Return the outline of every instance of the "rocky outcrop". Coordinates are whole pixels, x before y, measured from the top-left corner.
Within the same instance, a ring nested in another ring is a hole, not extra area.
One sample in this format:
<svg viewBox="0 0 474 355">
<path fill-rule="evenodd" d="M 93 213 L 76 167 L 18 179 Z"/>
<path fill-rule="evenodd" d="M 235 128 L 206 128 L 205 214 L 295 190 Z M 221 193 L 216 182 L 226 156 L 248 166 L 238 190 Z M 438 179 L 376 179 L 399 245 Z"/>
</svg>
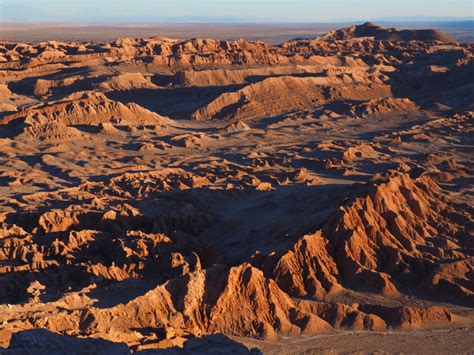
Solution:
<svg viewBox="0 0 474 355">
<path fill-rule="evenodd" d="M 380 116 L 392 114 L 410 114 L 416 113 L 418 109 L 417 105 L 408 99 L 396 98 L 384 98 L 380 99 L 372 99 L 368 101 L 360 104 L 353 105 L 345 112 L 353 116 L 367 117 L 376 116 Z"/>
<path fill-rule="evenodd" d="M 12 115 L 3 116 L 2 123 L 7 124 L 22 119 L 27 123 L 37 124 L 39 122 L 57 122 L 64 125 L 97 125 L 100 123 L 112 122 L 114 121 L 135 124 L 140 123 L 161 124 L 169 121 L 167 119 L 147 110 L 139 105 L 132 103 L 126 105 L 109 99 L 104 94 L 93 92 L 74 93 L 70 96 L 61 100 L 33 106 Z"/>
<path fill-rule="evenodd" d="M 290 250 L 278 258 L 272 256 L 262 265 L 283 290 L 297 297 L 309 297 L 315 299 L 324 299 L 338 293 L 343 287 L 366 292 L 375 292 L 389 296 L 404 292 L 408 286 L 422 293 L 440 287 L 452 288 L 459 296 L 458 301 L 463 304 L 472 297 L 472 292 L 465 288 L 466 283 L 471 283 L 466 273 L 472 269 L 470 255 L 454 253 L 450 256 L 443 251 L 442 245 L 447 242 L 461 248 L 466 239 L 454 237 L 465 227 L 449 220 L 456 213 L 440 198 L 441 192 L 435 182 L 426 176 L 413 180 L 406 175 L 398 175 L 370 188 L 367 196 L 358 198 L 340 209 L 321 230 L 314 234 L 305 236 Z M 434 297 L 451 302 L 457 296 L 439 293 Z M 422 279 L 424 284 L 420 290 L 419 284 Z"/>
<path fill-rule="evenodd" d="M 124 73 L 109 78 L 95 85 L 100 90 L 106 91 L 121 90 L 143 89 L 146 88 L 156 88 L 156 86 L 148 79 L 140 73 Z"/>
<path fill-rule="evenodd" d="M 366 73 L 365 77 L 341 75 L 314 78 L 310 77 L 306 78 L 287 76 L 266 79 L 254 84 L 249 85 L 237 91 L 223 94 L 193 114 L 192 119 L 201 120 L 232 117 L 240 119 L 277 116 L 295 110 L 320 106 L 333 100 L 343 99 L 356 100 L 366 100 L 376 97 L 385 97 L 391 95 L 390 88 L 380 83 L 375 85 L 366 86 L 362 83 L 369 80 Z"/>
<path fill-rule="evenodd" d="M 323 299 L 327 293 L 336 292 L 342 288 L 338 281 L 339 273 L 338 267 L 330 249 L 329 241 L 321 235 L 321 231 L 317 233 L 306 236 L 299 240 L 292 249 L 280 257 L 276 264 L 270 263 L 264 267 L 281 288 L 294 297 L 306 298 Z"/>
<path fill-rule="evenodd" d="M 360 25 L 356 25 L 343 29 L 332 31 L 323 36 L 324 40 L 332 39 L 333 40 L 346 40 L 352 38 L 369 37 L 373 37 L 377 40 L 398 41 L 411 41 L 415 40 L 420 41 L 434 41 L 446 43 L 455 43 L 455 40 L 444 34 L 438 31 L 429 29 L 427 30 L 398 30 L 394 28 L 390 28 L 386 29 L 380 26 L 375 25 L 369 22 Z"/>
<path fill-rule="evenodd" d="M 204 333 L 220 332 L 237 335 L 259 337 L 274 338 L 277 333 L 295 335 L 307 332 L 326 331 L 330 329 L 330 325 L 315 315 L 301 312 L 289 296 L 280 290 L 274 281 L 265 278 L 261 271 L 248 265 L 242 265 L 234 268 L 216 267 L 187 275 L 171 281 L 128 303 L 109 310 L 92 311 L 86 332 L 96 333 L 107 329 L 124 331 L 131 327 L 137 328 L 154 327 L 174 328 L 197 335 Z M 113 321 L 119 313 L 121 316 L 118 322 Z"/>
</svg>

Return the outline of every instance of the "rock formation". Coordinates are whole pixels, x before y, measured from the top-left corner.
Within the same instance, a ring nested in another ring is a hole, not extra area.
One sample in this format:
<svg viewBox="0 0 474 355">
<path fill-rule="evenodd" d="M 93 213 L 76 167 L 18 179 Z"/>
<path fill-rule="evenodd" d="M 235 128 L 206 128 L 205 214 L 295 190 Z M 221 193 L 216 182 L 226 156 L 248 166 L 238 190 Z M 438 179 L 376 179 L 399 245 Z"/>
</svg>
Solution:
<svg viewBox="0 0 474 355">
<path fill-rule="evenodd" d="M 0 346 L 13 354 L 32 347 L 45 352 L 76 348 L 86 352 L 143 353 L 166 349 L 180 353 L 219 351 L 258 355 L 259 350 L 238 343 L 265 339 L 265 346 L 315 340 L 309 336 L 328 334 L 367 336 L 417 331 L 471 329 L 474 324 L 474 257 L 472 200 L 473 44 L 456 42 L 434 30 L 389 30 L 367 22 L 310 39 L 296 39 L 277 45 L 255 42 L 206 39 L 126 38 L 109 43 L 0 42 Z"/>
</svg>

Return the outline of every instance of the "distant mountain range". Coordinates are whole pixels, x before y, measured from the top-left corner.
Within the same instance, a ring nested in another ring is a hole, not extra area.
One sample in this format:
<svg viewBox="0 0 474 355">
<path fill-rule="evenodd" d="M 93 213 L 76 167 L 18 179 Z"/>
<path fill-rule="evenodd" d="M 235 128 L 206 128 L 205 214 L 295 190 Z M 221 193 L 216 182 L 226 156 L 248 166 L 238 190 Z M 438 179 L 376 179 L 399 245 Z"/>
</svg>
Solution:
<svg viewBox="0 0 474 355">
<path fill-rule="evenodd" d="M 330 23 L 345 24 L 362 23 L 367 21 L 371 21 L 379 23 L 437 23 L 443 22 L 470 23 L 474 23 L 474 17 L 432 16 L 395 16 L 375 18 L 345 18 L 326 20 L 314 19 L 307 19 L 296 21 L 292 19 L 278 18 L 277 17 L 271 18 L 256 16 L 207 16 L 203 15 L 195 16 L 157 16 L 154 12 L 147 15 L 110 16 L 106 21 L 103 13 L 89 13 L 85 16 L 83 14 L 65 15 L 62 17 L 61 21 L 57 21 L 55 17 L 51 17 L 47 12 L 39 11 L 34 14 L 26 14 L 21 11 L 7 11 L 7 6 L 4 6 L 2 12 L 0 8 L 0 22 L 9 23 L 55 23 L 59 22 L 64 23 L 118 23 L 141 24 L 176 23 L 205 24 L 244 24 L 248 23 L 257 24 L 308 23 L 316 23 L 326 24 Z"/>
</svg>

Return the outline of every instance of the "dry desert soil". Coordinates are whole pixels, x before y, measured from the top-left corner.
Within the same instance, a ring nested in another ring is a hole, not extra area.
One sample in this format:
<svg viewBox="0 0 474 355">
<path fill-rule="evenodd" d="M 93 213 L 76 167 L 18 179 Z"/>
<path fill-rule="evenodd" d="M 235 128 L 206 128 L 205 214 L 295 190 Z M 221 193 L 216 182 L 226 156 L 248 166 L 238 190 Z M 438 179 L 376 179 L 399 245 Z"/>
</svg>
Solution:
<svg viewBox="0 0 474 355">
<path fill-rule="evenodd" d="M 193 353 L 279 354 L 342 353 L 472 353 L 474 349 L 473 125 L 474 113 L 474 52 L 472 43 L 460 43 L 437 30 L 398 30 L 367 23 L 329 32 L 316 38 L 290 40 L 279 44 L 241 40 L 146 38 L 125 38 L 110 42 L 0 42 L 0 353 L 188 354 Z"/>
</svg>

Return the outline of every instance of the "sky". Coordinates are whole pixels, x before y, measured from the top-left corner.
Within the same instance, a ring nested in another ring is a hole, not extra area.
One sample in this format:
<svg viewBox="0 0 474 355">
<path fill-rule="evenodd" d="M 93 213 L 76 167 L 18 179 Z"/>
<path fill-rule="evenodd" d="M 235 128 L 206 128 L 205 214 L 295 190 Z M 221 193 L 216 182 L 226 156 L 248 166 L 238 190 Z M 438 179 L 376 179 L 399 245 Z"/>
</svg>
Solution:
<svg viewBox="0 0 474 355">
<path fill-rule="evenodd" d="M 229 23 L 246 22 L 253 23 L 266 22 L 270 23 L 287 22 L 319 22 L 365 20 L 450 20 L 456 17 L 473 19 L 474 15 L 474 0 L 0 0 L 0 22 L 60 22 L 117 22 L 140 23 L 191 22 Z"/>
</svg>

